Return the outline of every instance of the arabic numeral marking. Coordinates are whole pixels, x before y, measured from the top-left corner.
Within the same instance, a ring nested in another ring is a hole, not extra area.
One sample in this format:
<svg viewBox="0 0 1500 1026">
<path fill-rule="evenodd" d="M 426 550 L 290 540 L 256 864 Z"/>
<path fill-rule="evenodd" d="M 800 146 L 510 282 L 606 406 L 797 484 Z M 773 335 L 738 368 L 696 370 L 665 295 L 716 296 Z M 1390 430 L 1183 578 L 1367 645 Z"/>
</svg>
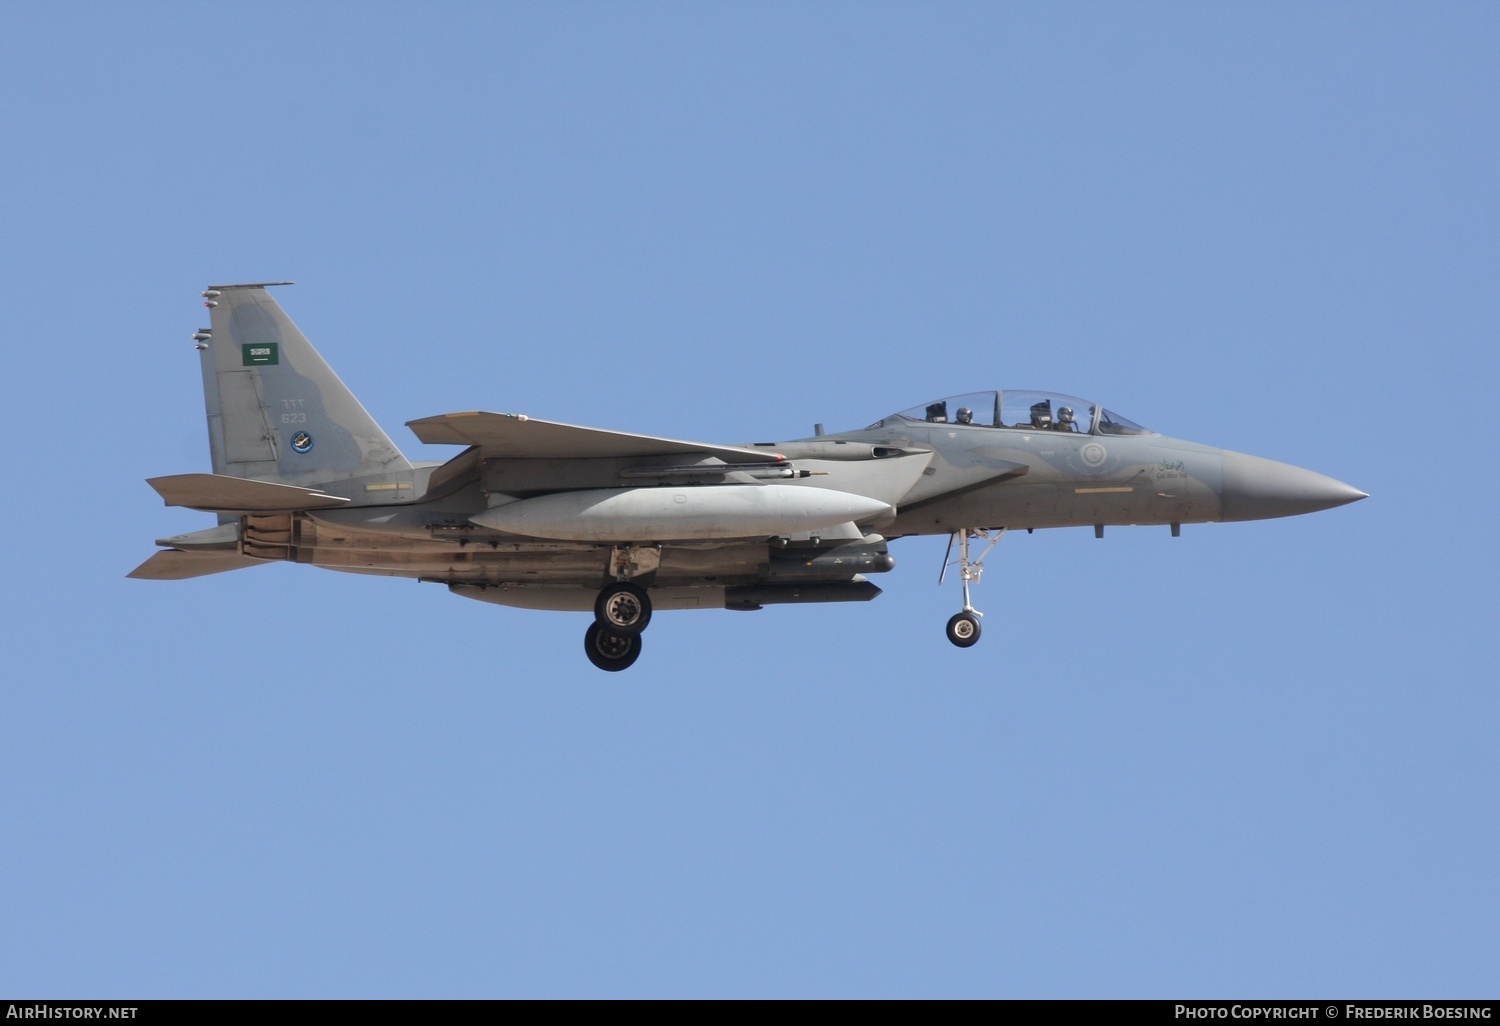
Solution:
<svg viewBox="0 0 1500 1026">
<path fill-rule="evenodd" d="M 306 423 L 306 414 L 301 412 L 294 413 L 284 413 L 280 416 L 282 424 Z"/>
</svg>

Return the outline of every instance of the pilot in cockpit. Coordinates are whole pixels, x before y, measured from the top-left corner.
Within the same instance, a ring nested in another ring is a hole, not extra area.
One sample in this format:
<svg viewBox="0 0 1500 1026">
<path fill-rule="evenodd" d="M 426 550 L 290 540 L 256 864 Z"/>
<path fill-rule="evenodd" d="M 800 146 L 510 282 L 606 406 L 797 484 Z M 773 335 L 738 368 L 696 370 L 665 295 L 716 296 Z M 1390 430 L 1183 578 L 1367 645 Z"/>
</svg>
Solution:
<svg viewBox="0 0 1500 1026">
<path fill-rule="evenodd" d="M 960 407 L 956 413 L 956 423 L 965 425 L 972 424 L 973 420 L 973 410 L 967 407 Z"/>
<path fill-rule="evenodd" d="M 1077 428 L 1073 409 L 1068 406 L 1063 406 L 1058 409 L 1056 423 L 1054 429 L 1058 431 L 1071 432 L 1077 432 Z"/>
</svg>

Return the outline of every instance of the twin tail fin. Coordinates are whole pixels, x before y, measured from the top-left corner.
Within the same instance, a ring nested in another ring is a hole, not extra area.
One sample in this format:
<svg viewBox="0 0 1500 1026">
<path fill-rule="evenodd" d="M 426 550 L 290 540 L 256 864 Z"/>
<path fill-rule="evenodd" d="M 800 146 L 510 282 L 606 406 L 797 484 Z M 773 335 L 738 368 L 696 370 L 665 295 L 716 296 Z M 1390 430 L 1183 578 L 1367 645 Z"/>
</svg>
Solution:
<svg viewBox="0 0 1500 1026">
<path fill-rule="evenodd" d="M 194 336 L 199 339 L 213 474 L 306 486 L 411 469 L 411 464 L 268 293 L 266 287 L 282 282 L 211 286 L 203 295 L 210 310 L 212 327 Z"/>
</svg>

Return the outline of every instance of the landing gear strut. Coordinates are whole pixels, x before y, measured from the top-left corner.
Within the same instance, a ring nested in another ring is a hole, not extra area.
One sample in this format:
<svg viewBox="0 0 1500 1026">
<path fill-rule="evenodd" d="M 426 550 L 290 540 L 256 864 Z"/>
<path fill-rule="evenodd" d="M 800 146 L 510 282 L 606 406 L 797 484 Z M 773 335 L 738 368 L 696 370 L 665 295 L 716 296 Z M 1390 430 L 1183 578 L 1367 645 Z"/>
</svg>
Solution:
<svg viewBox="0 0 1500 1026">
<path fill-rule="evenodd" d="M 984 560 L 1006 531 L 1003 527 L 992 532 L 984 529 L 966 528 L 953 532 L 938 583 L 942 584 L 949 566 L 954 540 L 958 541 L 960 575 L 963 593 L 963 610 L 949 619 L 946 628 L 947 639 L 957 647 L 966 648 L 976 644 L 981 634 L 980 618 L 984 615 L 972 607 L 970 585 L 980 583 Z M 974 559 L 970 559 L 970 540 L 976 538 L 989 539 L 989 545 Z"/>
</svg>

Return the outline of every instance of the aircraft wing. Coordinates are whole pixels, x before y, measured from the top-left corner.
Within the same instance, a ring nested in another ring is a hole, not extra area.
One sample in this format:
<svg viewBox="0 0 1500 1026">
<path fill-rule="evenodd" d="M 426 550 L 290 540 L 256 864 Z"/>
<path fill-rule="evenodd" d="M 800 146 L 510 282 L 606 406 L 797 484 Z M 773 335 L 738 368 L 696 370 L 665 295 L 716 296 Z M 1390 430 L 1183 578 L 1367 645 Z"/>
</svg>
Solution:
<svg viewBox="0 0 1500 1026">
<path fill-rule="evenodd" d="M 422 443 L 478 446 L 485 457 L 534 458 L 609 458 L 699 454 L 717 457 L 728 463 L 763 462 L 782 458 L 770 450 L 724 446 L 604 430 L 530 418 L 525 415 L 476 412 L 451 413 L 407 422 Z"/>
</svg>

